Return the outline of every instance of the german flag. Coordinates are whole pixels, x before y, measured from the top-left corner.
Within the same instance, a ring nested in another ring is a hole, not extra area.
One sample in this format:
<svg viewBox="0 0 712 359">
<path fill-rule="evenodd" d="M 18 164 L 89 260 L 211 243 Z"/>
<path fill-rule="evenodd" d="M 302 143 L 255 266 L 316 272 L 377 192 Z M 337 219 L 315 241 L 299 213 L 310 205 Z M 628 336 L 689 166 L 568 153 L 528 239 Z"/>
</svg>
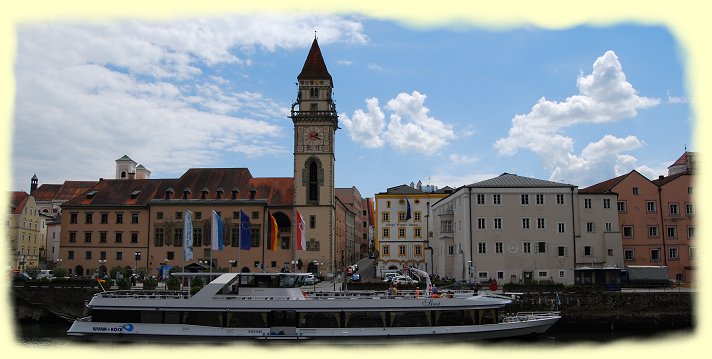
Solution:
<svg viewBox="0 0 712 359">
<path fill-rule="evenodd" d="M 268 212 L 269 214 L 269 239 L 268 248 L 273 251 L 277 251 L 278 231 L 278 227 L 277 222 L 273 215 L 272 214 Z"/>
</svg>

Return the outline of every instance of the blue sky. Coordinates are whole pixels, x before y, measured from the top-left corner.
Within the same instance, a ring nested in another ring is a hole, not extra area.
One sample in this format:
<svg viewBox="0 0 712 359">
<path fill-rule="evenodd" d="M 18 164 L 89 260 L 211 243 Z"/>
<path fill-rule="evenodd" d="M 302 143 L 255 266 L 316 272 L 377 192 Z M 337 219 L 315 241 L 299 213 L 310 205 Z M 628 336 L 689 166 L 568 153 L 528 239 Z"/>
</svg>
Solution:
<svg viewBox="0 0 712 359">
<path fill-rule="evenodd" d="M 41 184 L 114 177 L 114 161 L 125 154 L 152 171 L 152 178 L 174 178 L 193 167 L 247 167 L 255 177 L 292 176 L 293 126 L 287 115 L 296 95 L 296 80 L 316 31 L 334 86 L 334 99 L 341 119 L 336 138 L 336 186 L 358 188 L 364 197 L 410 182 L 456 187 L 508 173 L 569 183 L 584 187 L 636 169 L 650 178 L 666 174 L 667 166 L 687 149 L 694 151 L 692 136 L 693 121 L 685 85 L 684 59 L 677 41 L 665 27 L 627 24 L 547 30 L 528 25 L 499 31 L 468 25 L 413 28 L 401 22 L 346 15 L 233 15 L 162 21 L 122 20 L 99 22 L 35 22 L 17 26 L 17 50 L 14 66 L 16 81 L 12 145 L 12 189 L 29 190 L 29 178 L 36 173 Z"/>
</svg>

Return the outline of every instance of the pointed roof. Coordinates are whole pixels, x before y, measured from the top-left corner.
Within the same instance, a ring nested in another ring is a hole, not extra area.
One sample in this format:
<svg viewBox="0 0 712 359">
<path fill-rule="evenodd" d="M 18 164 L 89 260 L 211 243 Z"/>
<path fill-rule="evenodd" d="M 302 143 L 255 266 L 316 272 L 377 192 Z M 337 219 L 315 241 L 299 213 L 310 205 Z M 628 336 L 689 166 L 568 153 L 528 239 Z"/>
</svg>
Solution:
<svg viewBox="0 0 712 359">
<path fill-rule="evenodd" d="M 685 151 L 673 164 L 668 167 L 669 168 L 675 166 L 685 165 L 693 160 L 693 153 L 689 152 L 690 151 Z"/>
<path fill-rule="evenodd" d="M 30 195 L 23 191 L 15 191 L 10 193 L 11 194 L 10 199 L 10 206 L 12 214 L 21 214 L 24 207 L 26 203 L 30 197 Z"/>
<path fill-rule="evenodd" d="M 574 185 L 525 177 L 516 175 L 516 174 L 503 173 L 503 174 L 497 177 L 468 185 L 467 187 L 488 188 L 546 188 L 569 187 L 576 187 Z"/>
<path fill-rule="evenodd" d="M 126 155 L 125 155 L 120 158 L 115 161 L 117 162 L 122 161 L 126 161 L 135 162 L 131 159 Z"/>
<path fill-rule="evenodd" d="M 301 72 L 300 73 L 297 78 L 298 80 L 309 79 L 327 79 L 332 80 L 332 78 L 328 71 L 322 55 L 316 37 L 313 42 Z"/>
</svg>

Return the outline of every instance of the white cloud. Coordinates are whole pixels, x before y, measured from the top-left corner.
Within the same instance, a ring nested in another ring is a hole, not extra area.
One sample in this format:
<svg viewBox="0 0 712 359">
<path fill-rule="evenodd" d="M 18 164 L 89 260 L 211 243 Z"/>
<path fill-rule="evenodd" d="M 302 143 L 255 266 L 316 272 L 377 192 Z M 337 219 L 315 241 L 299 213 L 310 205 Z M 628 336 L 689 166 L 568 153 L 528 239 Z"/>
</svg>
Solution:
<svg viewBox="0 0 712 359">
<path fill-rule="evenodd" d="M 429 115 L 429 109 L 423 105 L 427 97 L 415 90 L 412 94 L 402 93 L 387 102 L 385 109 L 390 112 L 388 124 L 385 123 L 385 115 L 379 106 L 378 100 L 374 98 L 366 100 L 367 112 L 357 109 L 350 120 L 345 114 L 341 116 L 344 126 L 349 132 L 352 139 L 368 148 L 377 148 L 387 144 L 401 152 L 417 152 L 425 154 L 432 154 L 447 146 L 449 141 L 456 138 L 451 126 Z"/>
<path fill-rule="evenodd" d="M 686 97 L 680 97 L 672 96 L 668 90 L 667 93 L 667 103 L 672 104 L 684 104 L 688 102 Z"/>
<path fill-rule="evenodd" d="M 367 66 L 369 70 L 379 71 L 383 71 L 384 70 L 380 65 L 373 63 L 369 64 Z"/>
<path fill-rule="evenodd" d="M 289 103 L 281 103 L 258 92 L 241 90 L 241 81 L 248 82 L 256 50 L 275 51 L 282 49 L 308 48 L 316 28 L 321 45 L 336 42 L 360 44 L 368 41 L 361 23 L 350 19 L 329 15 L 290 16 L 274 14 L 251 14 L 218 18 L 155 22 L 124 21 L 109 23 L 28 23 L 18 27 L 18 47 L 15 64 L 16 89 L 13 142 L 13 169 L 15 184 L 22 185 L 37 171 L 43 183 L 55 183 L 70 179 L 94 179 L 113 175 L 114 160 L 126 153 L 157 175 L 181 174 L 187 167 L 219 165 L 223 155 L 231 153 L 251 157 L 289 153 L 282 142 L 291 132 L 291 124 L 285 119 L 289 111 Z M 219 65 L 228 65 L 234 74 L 229 80 L 225 73 L 215 70 Z M 43 139 L 38 142 L 38 131 Z"/>
<path fill-rule="evenodd" d="M 475 156 L 463 155 L 456 154 L 452 154 L 448 157 L 450 162 L 454 164 L 468 164 L 476 162 L 479 159 Z"/>
<path fill-rule="evenodd" d="M 361 108 L 356 110 L 350 120 L 346 115 L 341 115 L 341 122 L 349 132 L 351 139 L 367 148 L 379 148 L 384 145 L 384 141 L 382 137 L 382 133 L 385 128 L 385 114 L 381 111 L 377 97 L 365 100 L 367 109 L 365 113 Z"/>
<path fill-rule="evenodd" d="M 589 123 L 600 124 L 637 116 L 637 110 L 658 105 L 659 99 L 638 96 L 637 92 L 627 80 L 617 56 L 613 51 L 608 51 L 594 62 L 592 74 L 585 76 L 581 74 L 577 80 L 579 94 L 566 98 L 563 102 L 552 101 L 542 98 L 534 105 L 530 113 L 515 116 L 507 137 L 495 141 L 494 147 L 503 155 L 513 155 L 520 149 L 527 149 L 537 154 L 548 169 L 552 171 L 551 180 L 573 183 L 585 180 L 586 174 L 607 168 L 624 167 L 631 160 L 623 152 L 642 147 L 641 141 L 633 135 L 621 138 L 606 134 L 601 140 L 587 145 L 578 156 L 574 152 L 574 142 L 572 138 L 564 134 L 564 130 L 575 125 Z"/>
<path fill-rule="evenodd" d="M 337 60 L 337 64 L 346 66 L 350 66 L 352 63 L 352 61 L 348 60 Z"/>
</svg>

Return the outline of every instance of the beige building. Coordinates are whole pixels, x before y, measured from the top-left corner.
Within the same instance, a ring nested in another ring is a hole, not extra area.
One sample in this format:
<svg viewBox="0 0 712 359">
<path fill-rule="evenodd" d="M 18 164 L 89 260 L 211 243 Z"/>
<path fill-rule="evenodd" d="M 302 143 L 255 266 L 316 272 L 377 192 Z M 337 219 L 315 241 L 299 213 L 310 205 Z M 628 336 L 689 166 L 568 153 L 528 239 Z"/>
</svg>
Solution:
<svg viewBox="0 0 712 359">
<path fill-rule="evenodd" d="M 382 277 L 385 270 L 400 270 L 410 267 L 415 267 L 429 272 L 433 272 L 432 259 L 432 250 L 428 235 L 433 230 L 433 223 L 430 214 L 430 206 L 450 194 L 452 189 L 448 187 L 437 191 L 432 187 L 424 188 L 420 185 L 400 185 L 375 195 L 375 228 L 374 233 L 376 253 L 376 276 Z"/>
<path fill-rule="evenodd" d="M 615 209 L 608 208 L 602 212 L 582 211 L 583 202 L 575 186 L 505 173 L 494 178 L 458 188 L 449 196 L 435 203 L 432 208 L 435 225 L 434 230 L 435 274 L 469 282 L 485 282 L 492 279 L 502 282 L 525 283 L 536 281 L 545 281 L 572 284 L 576 281 L 615 281 L 620 275 L 620 241 L 616 244 L 614 226 L 616 216 Z M 600 229 L 582 234 L 582 224 L 585 229 L 587 223 L 595 224 Z M 617 271 L 618 276 L 607 277 L 606 270 Z M 611 258 L 604 255 L 594 259 L 594 254 L 612 254 Z M 599 196 L 595 200 L 602 203 L 604 199 Z M 592 194 L 588 200 L 594 201 Z M 610 222 L 610 229 L 605 225 Z"/>
</svg>

